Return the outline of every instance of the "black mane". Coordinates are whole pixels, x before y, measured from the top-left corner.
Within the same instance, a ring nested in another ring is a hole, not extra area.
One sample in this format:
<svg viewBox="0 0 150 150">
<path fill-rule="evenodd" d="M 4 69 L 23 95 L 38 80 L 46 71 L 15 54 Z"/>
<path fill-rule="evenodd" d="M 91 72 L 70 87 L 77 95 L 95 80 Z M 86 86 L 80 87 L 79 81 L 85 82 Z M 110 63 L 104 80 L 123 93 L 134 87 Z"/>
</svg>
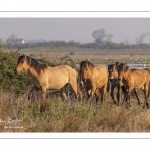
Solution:
<svg viewBox="0 0 150 150">
<path fill-rule="evenodd" d="M 48 66 L 47 65 L 40 62 L 28 56 L 26 56 L 26 58 L 30 66 L 36 69 L 41 70 L 42 69 L 43 70 L 47 68 Z"/>
<path fill-rule="evenodd" d="M 23 62 L 26 57 L 26 59 L 27 63 L 31 66 L 30 67 L 34 68 L 34 69 L 38 71 L 36 72 L 40 73 L 41 70 L 45 70 L 48 66 L 48 65 L 42 63 L 28 56 L 23 55 L 19 57 L 18 62 L 19 64 L 19 62 Z"/>
<path fill-rule="evenodd" d="M 80 61 L 80 66 L 81 68 L 87 64 L 89 64 L 87 65 L 93 68 L 94 66 L 91 62 L 87 61 L 82 61 L 81 63 Z"/>
</svg>

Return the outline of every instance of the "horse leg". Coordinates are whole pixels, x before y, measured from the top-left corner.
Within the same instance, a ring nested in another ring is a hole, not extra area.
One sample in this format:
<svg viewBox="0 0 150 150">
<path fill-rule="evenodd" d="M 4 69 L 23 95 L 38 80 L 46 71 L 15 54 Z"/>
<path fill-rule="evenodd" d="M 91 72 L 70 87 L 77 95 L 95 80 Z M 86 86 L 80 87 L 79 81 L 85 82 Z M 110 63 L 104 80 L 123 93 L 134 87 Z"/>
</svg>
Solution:
<svg viewBox="0 0 150 150">
<path fill-rule="evenodd" d="M 73 91 L 74 91 L 76 101 L 78 98 L 78 89 L 77 84 L 74 80 L 74 82 L 71 82 L 69 83 Z"/>
<path fill-rule="evenodd" d="M 131 106 L 130 103 L 130 94 L 133 88 L 131 87 L 130 86 L 127 90 L 126 99 L 126 108 L 127 108 Z"/>
<path fill-rule="evenodd" d="M 118 84 L 117 87 L 117 101 L 119 107 L 120 104 L 120 84 Z"/>
<path fill-rule="evenodd" d="M 95 92 L 96 102 L 96 106 L 99 99 L 99 93 L 97 88 Z"/>
<path fill-rule="evenodd" d="M 46 87 L 42 86 L 44 87 L 41 87 L 42 95 L 42 101 L 40 101 L 40 112 L 43 113 L 46 109 L 46 102 L 45 104 L 44 100 L 46 97 Z"/>
<path fill-rule="evenodd" d="M 90 98 L 91 94 L 91 90 L 87 90 L 88 99 L 87 100 Z"/>
<path fill-rule="evenodd" d="M 61 88 L 61 97 L 63 101 L 65 100 L 66 101 L 68 99 L 66 95 L 66 84 L 65 86 Z"/>
<path fill-rule="evenodd" d="M 107 90 L 107 83 L 105 84 L 100 88 L 101 100 L 101 101 L 102 106 L 105 102 L 105 99 Z"/>
<path fill-rule="evenodd" d="M 124 86 L 121 86 L 122 91 L 124 95 L 124 97 L 121 105 L 125 104 L 124 103 L 125 100 L 126 102 L 126 91 Z"/>
<path fill-rule="evenodd" d="M 89 99 L 90 106 L 91 108 L 92 100 L 93 100 L 96 89 L 97 88 L 93 86 L 91 90 L 91 93 Z"/>
<path fill-rule="evenodd" d="M 139 98 L 137 94 L 137 92 L 135 88 L 134 91 L 136 97 L 138 101 L 138 104 L 141 105 Z"/>
<path fill-rule="evenodd" d="M 79 97 L 79 101 L 82 101 L 82 96 L 83 98 L 82 93 L 80 89 L 78 84 L 77 89 Z"/>
<path fill-rule="evenodd" d="M 146 84 L 145 82 L 144 89 L 145 101 L 144 100 L 143 110 L 145 107 L 150 108 L 148 101 L 149 93 L 149 80 Z"/>
<path fill-rule="evenodd" d="M 114 89 L 115 87 L 112 83 L 111 90 L 111 94 L 110 94 L 112 98 L 114 104 L 116 104 L 116 102 L 114 98 Z"/>
<path fill-rule="evenodd" d="M 30 98 L 34 95 L 33 94 L 35 95 L 35 92 L 39 90 L 40 89 L 36 86 L 33 86 L 33 87 L 29 93 L 28 95 L 28 99 L 31 100 L 31 104 L 32 103 L 32 99 Z M 34 100 L 35 100 L 35 99 L 34 98 Z M 34 102 L 34 101 L 33 100 L 33 102 Z"/>
</svg>

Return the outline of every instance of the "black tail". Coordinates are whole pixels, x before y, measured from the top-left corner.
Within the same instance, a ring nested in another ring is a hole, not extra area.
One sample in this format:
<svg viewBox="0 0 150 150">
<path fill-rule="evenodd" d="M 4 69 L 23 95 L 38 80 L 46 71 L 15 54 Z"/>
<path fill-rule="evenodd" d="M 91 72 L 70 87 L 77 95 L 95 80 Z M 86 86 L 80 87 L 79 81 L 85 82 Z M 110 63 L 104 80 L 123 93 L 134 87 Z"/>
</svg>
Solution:
<svg viewBox="0 0 150 150">
<path fill-rule="evenodd" d="M 108 77 L 107 88 L 107 93 L 109 93 L 110 83 L 110 82 Z"/>
<path fill-rule="evenodd" d="M 122 91 L 125 95 L 126 90 L 125 92 L 125 87 L 123 86 L 121 86 Z"/>
</svg>

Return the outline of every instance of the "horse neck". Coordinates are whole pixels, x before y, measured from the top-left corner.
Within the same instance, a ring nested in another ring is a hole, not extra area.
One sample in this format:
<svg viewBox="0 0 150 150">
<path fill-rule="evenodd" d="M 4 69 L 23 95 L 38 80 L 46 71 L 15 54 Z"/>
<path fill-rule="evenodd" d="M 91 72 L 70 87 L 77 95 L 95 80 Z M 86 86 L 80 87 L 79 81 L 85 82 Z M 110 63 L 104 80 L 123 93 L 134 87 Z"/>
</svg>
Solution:
<svg viewBox="0 0 150 150">
<path fill-rule="evenodd" d="M 29 73 L 34 77 L 38 77 L 39 76 L 37 72 L 33 67 L 29 67 Z"/>
<path fill-rule="evenodd" d="M 129 74 L 131 70 L 130 67 L 125 73 L 124 71 L 123 79 L 125 79 L 125 80 L 129 78 Z"/>
<path fill-rule="evenodd" d="M 29 69 L 28 70 L 30 74 L 34 77 L 38 78 L 39 74 L 37 69 L 34 65 L 33 63 L 33 59 L 31 57 L 30 60 Z M 35 59 L 36 63 L 39 63 L 36 61 Z"/>
<path fill-rule="evenodd" d="M 89 67 L 90 72 L 89 76 L 89 80 L 92 80 L 93 76 L 93 71 L 94 67 L 92 65 L 90 66 Z"/>
<path fill-rule="evenodd" d="M 113 74 L 114 78 L 114 79 L 118 79 L 118 73 L 116 69 Z"/>
</svg>

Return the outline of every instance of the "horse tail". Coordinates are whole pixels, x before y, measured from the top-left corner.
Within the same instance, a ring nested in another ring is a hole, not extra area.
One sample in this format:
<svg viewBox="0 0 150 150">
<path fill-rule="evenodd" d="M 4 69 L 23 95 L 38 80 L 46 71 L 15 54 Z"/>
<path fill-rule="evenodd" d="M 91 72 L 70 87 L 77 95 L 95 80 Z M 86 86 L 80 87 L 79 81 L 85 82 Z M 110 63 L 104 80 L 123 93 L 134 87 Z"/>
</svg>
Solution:
<svg viewBox="0 0 150 150">
<path fill-rule="evenodd" d="M 109 77 L 108 76 L 107 88 L 107 93 L 109 93 L 110 85 Z"/>
<path fill-rule="evenodd" d="M 80 84 L 79 86 L 80 82 L 79 84 L 80 80 L 79 74 L 76 70 L 77 74 L 77 79 L 76 77 L 77 85 L 77 90 L 79 97 L 79 101 L 82 101 L 82 93 L 80 88 Z"/>
<path fill-rule="evenodd" d="M 122 92 L 125 94 L 126 91 L 124 86 L 125 85 L 121 86 Z"/>
</svg>

